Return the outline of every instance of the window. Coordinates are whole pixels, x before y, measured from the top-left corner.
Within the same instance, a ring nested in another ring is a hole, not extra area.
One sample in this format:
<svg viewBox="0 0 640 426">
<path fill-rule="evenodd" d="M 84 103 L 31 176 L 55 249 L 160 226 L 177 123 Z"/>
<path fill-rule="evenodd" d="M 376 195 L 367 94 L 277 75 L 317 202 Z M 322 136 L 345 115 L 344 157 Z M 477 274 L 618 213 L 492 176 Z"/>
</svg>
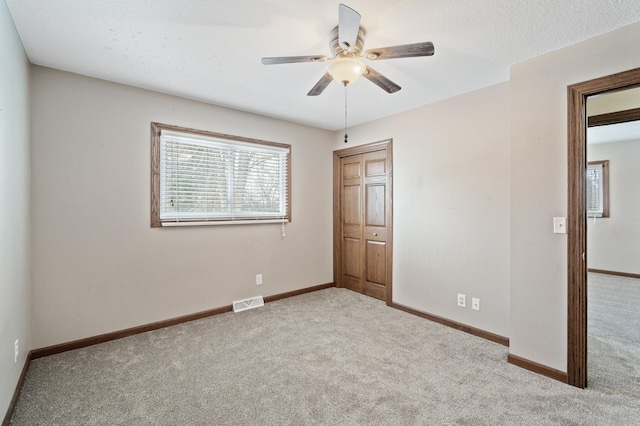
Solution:
<svg viewBox="0 0 640 426">
<path fill-rule="evenodd" d="M 601 161 L 588 162 L 586 183 L 587 187 L 586 201 L 587 207 L 587 217 L 609 217 L 609 177 L 608 166 L 609 160 Z"/>
<path fill-rule="evenodd" d="M 152 158 L 151 168 L 152 180 L 152 190 L 151 227 L 190 225 L 259 223 L 290 221 L 290 145 L 257 140 L 161 124 L 151 123 Z"/>
</svg>

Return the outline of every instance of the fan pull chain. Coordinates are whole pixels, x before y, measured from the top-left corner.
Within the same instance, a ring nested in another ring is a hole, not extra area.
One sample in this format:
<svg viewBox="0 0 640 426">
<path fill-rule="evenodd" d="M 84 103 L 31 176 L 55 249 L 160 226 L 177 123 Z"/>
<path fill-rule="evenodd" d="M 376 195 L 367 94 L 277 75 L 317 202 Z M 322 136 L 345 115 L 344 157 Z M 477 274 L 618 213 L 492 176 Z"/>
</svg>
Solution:
<svg viewBox="0 0 640 426">
<path fill-rule="evenodd" d="M 348 127 L 347 122 L 348 124 L 347 117 L 348 119 L 347 110 L 347 99 L 348 101 L 347 94 L 347 86 L 348 82 L 346 81 L 343 82 L 345 88 L 345 92 L 344 90 L 345 96 L 345 128 L 344 143 L 346 143 L 348 142 L 348 138 L 347 129 Z"/>
<path fill-rule="evenodd" d="M 282 216 L 281 229 L 281 238 L 284 239 L 286 235 L 285 232 L 285 218 L 286 217 Z"/>
</svg>

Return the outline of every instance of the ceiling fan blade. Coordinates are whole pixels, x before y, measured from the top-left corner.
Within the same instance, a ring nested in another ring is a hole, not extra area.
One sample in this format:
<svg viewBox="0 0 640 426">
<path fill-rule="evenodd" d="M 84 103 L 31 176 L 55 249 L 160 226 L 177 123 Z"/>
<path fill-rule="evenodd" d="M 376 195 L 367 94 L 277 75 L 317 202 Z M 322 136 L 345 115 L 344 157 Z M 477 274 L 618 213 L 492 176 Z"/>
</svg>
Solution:
<svg viewBox="0 0 640 426">
<path fill-rule="evenodd" d="M 356 42 L 360 25 L 361 16 L 358 12 L 343 4 L 339 4 L 339 18 L 338 33 L 339 45 L 345 52 L 349 52 L 356 46 Z"/>
<path fill-rule="evenodd" d="M 316 84 L 310 91 L 307 95 L 310 96 L 316 96 L 321 94 L 324 90 L 331 82 L 333 78 L 327 71 L 324 75 Z"/>
<path fill-rule="evenodd" d="M 367 66 L 366 71 L 363 75 L 366 78 L 384 90 L 389 93 L 393 93 L 399 91 L 401 87 L 384 76 L 378 72 Z"/>
<path fill-rule="evenodd" d="M 399 58 L 426 56 L 432 56 L 435 52 L 434 46 L 432 42 L 422 42 L 420 43 L 408 44 L 367 50 L 364 54 L 364 57 L 370 60 L 375 60 Z"/>
<path fill-rule="evenodd" d="M 279 64 L 293 63 L 306 62 L 322 62 L 327 60 L 327 57 L 322 55 L 317 55 L 313 56 L 302 56 L 280 57 L 268 57 L 262 58 L 262 64 L 266 65 Z"/>
</svg>

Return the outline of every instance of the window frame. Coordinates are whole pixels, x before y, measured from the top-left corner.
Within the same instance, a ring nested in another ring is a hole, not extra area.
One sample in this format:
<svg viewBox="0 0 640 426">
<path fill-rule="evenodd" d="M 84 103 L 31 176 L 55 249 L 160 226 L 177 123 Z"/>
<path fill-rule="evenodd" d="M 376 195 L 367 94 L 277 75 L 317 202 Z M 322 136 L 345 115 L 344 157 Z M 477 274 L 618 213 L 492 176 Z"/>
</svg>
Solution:
<svg viewBox="0 0 640 426">
<path fill-rule="evenodd" d="M 173 125 L 151 122 L 151 227 L 164 227 L 210 225 L 222 225 L 255 224 L 291 222 L 291 158 L 292 154 L 291 145 L 220 133 Z M 240 145 L 254 144 L 261 146 L 275 147 L 288 150 L 286 165 L 287 169 L 286 184 L 286 207 L 285 216 L 253 217 L 244 217 L 235 219 L 227 217 L 221 218 L 204 218 L 161 219 L 161 187 L 161 137 L 163 131 L 183 134 L 188 137 L 214 138 L 233 145 L 235 141 Z"/>
<path fill-rule="evenodd" d="M 594 214 L 589 212 L 588 208 L 586 213 L 588 218 L 606 218 L 610 217 L 609 212 L 609 160 L 603 160 L 601 161 L 591 161 L 587 163 L 587 167 L 586 171 L 588 171 L 590 166 L 601 166 L 602 172 L 602 176 L 600 181 L 602 186 L 602 214 L 598 213 Z M 588 199 L 589 195 L 588 178 L 589 177 L 585 177 L 585 184 L 587 185 L 585 193 L 586 196 L 585 199 Z"/>
</svg>

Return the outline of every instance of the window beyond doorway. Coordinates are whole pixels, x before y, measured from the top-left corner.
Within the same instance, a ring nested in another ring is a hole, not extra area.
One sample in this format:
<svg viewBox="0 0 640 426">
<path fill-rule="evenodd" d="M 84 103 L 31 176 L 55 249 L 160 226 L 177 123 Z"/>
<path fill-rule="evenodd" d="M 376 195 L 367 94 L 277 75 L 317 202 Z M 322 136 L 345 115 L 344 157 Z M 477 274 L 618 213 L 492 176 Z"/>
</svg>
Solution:
<svg viewBox="0 0 640 426">
<path fill-rule="evenodd" d="M 601 217 L 605 218 L 609 217 L 609 160 L 599 161 L 588 162 L 586 179 L 587 189 L 586 199 L 587 209 L 587 217 L 593 218 L 596 217 Z"/>
</svg>

